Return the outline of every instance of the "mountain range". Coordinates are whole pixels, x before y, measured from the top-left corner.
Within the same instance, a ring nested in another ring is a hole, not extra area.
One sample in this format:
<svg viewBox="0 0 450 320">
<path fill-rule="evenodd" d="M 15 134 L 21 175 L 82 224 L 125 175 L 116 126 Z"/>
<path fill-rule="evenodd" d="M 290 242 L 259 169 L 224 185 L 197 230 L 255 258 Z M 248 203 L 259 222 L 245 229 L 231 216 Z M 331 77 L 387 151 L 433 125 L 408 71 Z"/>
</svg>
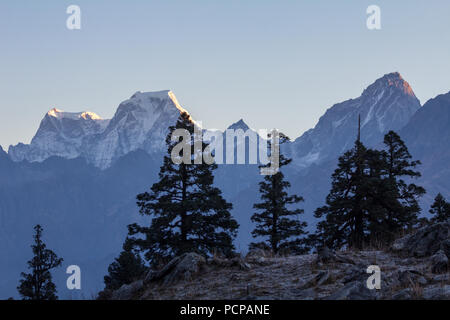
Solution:
<svg viewBox="0 0 450 320">
<path fill-rule="evenodd" d="M 117 159 L 133 151 L 140 149 L 150 154 L 159 154 L 164 151 L 165 141 L 169 126 L 174 124 L 180 113 L 185 111 L 179 104 L 172 91 L 166 91 L 143 93 L 137 92 L 129 99 L 120 104 L 112 119 L 104 120 L 93 112 L 70 113 L 55 109 L 50 110 L 41 122 L 40 126 L 30 145 L 19 144 L 15 146 L 10 146 L 8 153 L 13 161 L 41 162 L 53 156 L 57 156 L 68 159 L 81 157 L 94 166 L 103 169 L 110 167 Z"/>
<path fill-rule="evenodd" d="M 126 225 L 133 222 L 149 223 L 149 217 L 139 217 L 135 203 L 135 195 L 148 189 L 156 179 L 165 149 L 164 141 L 170 125 L 174 124 L 180 113 L 184 111 L 171 90 L 145 93 L 138 92 L 120 104 L 112 119 L 106 120 L 91 112 L 68 113 L 54 108 L 45 115 L 36 134 L 29 145 L 21 144 L 10 146 L 7 154 L 0 146 L 0 255 L 8 258 L 0 260 L 0 298 L 15 296 L 20 272 L 26 270 L 26 262 L 31 256 L 32 227 L 39 222 L 44 228 L 44 237 L 49 247 L 64 258 L 64 266 L 55 272 L 60 297 L 69 298 L 89 298 L 102 288 L 102 281 L 108 266 L 119 252 L 126 234 Z M 302 195 L 306 201 L 299 206 L 305 209 L 304 219 L 309 223 L 309 230 L 313 230 L 315 223 L 313 216 L 314 209 L 322 205 L 330 187 L 330 176 L 336 166 L 338 156 L 353 145 L 357 133 L 358 117 L 361 117 L 361 140 L 369 147 L 381 147 L 384 134 L 391 129 L 397 131 L 406 143 L 414 158 L 423 161 L 420 169 L 422 176 L 417 182 L 428 190 L 421 203 L 425 215 L 434 196 L 439 192 L 450 199 L 450 93 L 440 95 L 421 106 L 411 87 L 398 72 L 385 75 L 366 88 L 360 97 L 335 104 L 325 112 L 315 127 L 305 132 L 298 138 L 284 145 L 282 151 L 294 160 L 285 173 L 292 185 L 291 192 Z M 240 224 L 239 234 L 235 242 L 238 251 L 245 251 L 251 238 L 253 203 L 258 201 L 258 182 L 262 179 L 256 164 L 233 165 L 225 164 L 216 169 L 216 185 L 222 189 L 226 199 L 233 204 L 233 214 Z M 65 288 L 65 267 L 71 264 L 78 264 L 82 271 L 82 291 L 74 293 Z M 248 125 L 241 119 L 228 128 L 248 130 Z"/>
</svg>

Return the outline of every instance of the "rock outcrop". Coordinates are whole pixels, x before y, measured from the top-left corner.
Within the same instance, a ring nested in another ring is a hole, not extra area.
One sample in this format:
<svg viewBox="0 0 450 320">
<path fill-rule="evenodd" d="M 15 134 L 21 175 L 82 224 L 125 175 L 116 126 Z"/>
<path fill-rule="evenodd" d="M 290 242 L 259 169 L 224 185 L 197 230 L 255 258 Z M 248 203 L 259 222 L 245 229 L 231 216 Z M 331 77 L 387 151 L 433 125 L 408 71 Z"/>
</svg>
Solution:
<svg viewBox="0 0 450 320">
<path fill-rule="evenodd" d="M 118 290 L 114 291 L 110 299 L 113 300 L 131 300 L 136 298 L 136 294 L 143 288 L 143 282 L 141 279 L 130 284 L 122 285 Z"/>
<path fill-rule="evenodd" d="M 421 257 L 428 257 L 436 254 L 439 250 L 443 250 L 447 256 L 449 255 L 450 245 L 450 219 L 446 221 L 422 227 L 414 233 L 399 239 L 395 241 L 392 247 L 394 251 L 402 253 L 408 256 Z"/>
<path fill-rule="evenodd" d="M 447 256 L 444 252 L 443 250 L 439 250 L 435 255 L 433 255 L 431 259 L 432 263 L 432 272 L 438 274 L 447 272 L 449 268 L 449 260 Z"/>
<path fill-rule="evenodd" d="M 199 273 L 202 267 L 206 262 L 205 258 L 199 254 L 193 253 L 186 253 L 182 255 L 177 257 L 176 257 L 169 262 L 162 270 L 158 271 L 154 271 L 152 270 L 148 272 L 144 280 L 144 284 L 148 284 L 152 282 L 159 281 L 165 286 L 173 284 L 181 280 L 190 280 Z"/>
</svg>

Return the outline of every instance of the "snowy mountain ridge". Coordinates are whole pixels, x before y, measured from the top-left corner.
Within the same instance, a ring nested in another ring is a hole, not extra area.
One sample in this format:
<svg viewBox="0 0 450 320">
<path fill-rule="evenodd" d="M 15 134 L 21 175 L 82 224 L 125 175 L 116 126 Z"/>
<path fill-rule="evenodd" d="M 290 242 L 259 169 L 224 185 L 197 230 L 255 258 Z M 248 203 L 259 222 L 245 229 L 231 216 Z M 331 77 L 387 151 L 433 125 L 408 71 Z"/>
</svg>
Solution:
<svg viewBox="0 0 450 320">
<path fill-rule="evenodd" d="M 93 112 L 70 113 L 55 109 L 50 110 L 46 115 L 30 145 L 19 144 L 9 148 L 9 155 L 13 161 L 41 162 L 53 155 L 69 159 L 82 157 L 98 168 L 105 169 L 109 167 L 119 158 L 140 148 L 150 154 L 160 154 L 165 151 L 165 138 L 168 132 L 168 127 L 175 124 L 180 112 L 187 112 L 178 102 L 172 91 L 165 90 L 154 92 L 137 92 L 120 104 L 111 120 L 103 120 Z M 409 84 L 396 72 L 384 75 L 366 88 L 360 97 L 335 104 L 325 112 L 315 127 L 307 131 L 294 141 L 283 146 L 289 156 L 294 158 L 294 165 L 299 169 L 304 169 L 315 163 L 321 163 L 340 154 L 352 146 L 356 135 L 358 117 L 361 116 L 362 134 L 363 142 L 370 147 L 380 142 L 384 134 L 389 130 L 398 130 L 405 126 L 412 116 L 420 107 L 420 103 Z M 250 127 L 241 119 L 227 128 L 246 131 Z"/>
<path fill-rule="evenodd" d="M 88 162 L 102 169 L 108 168 L 117 158 L 137 149 L 142 149 L 150 153 L 163 151 L 165 138 L 169 126 L 174 125 L 181 112 L 187 112 L 179 103 L 173 93 L 168 90 L 155 92 L 137 92 L 129 99 L 120 104 L 115 114 L 111 120 L 104 120 L 93 112 L 81 112 L 75 113 L 65 112 L 55 108 L 51 109 L 44 117 L 36 134 L 29 145 L 19 144 L 15 146 L 10 146 L 8 153 L 13 161 L 41 162 L 52 156 L 57 156 L 69 159 L 84 157 Z"/>
</svg>

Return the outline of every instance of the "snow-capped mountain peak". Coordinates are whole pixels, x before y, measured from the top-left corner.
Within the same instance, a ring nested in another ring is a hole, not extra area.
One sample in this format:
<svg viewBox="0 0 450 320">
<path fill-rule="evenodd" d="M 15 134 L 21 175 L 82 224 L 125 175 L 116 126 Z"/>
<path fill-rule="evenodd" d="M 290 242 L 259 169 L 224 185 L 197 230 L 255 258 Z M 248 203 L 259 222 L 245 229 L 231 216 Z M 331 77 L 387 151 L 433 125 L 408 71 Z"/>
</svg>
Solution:
<svg viewBox="0 0 450 320">
<path fill-rule="evenodd" d="M 69 119 L 76 120 L 80 119 L 89 120 L 87 119 L 96 120 L 103 120 L 102 118 L 93 112 L 88 111 L 73 113 L 75 112 L 66 112 L 62 110 L 55 108 L 54 108 L 47 112 L 47 116 L 53 117 L 59 119 Z"/>
<path fill-rule="evenodd" d="M 416 97 L 411 87 L 407 81 L 403 79 L 403 78 L 399 72 L 395 72 L 386 74 L 382 77 L 378 79 L 372 84 L 363 91 L 362 96 L 378 96 L 383 94 L 390 90 L 395 91 L 401 92 L 402 94 L 416 98 Z"/>
<path fill-rule="evenodd" d="M 359 115 L 361 119 L 361 138 L 363 143 L 370 147 L 381 143 L 383 135 L 390 130 L 399 130 L 406 125 L 415 112 L 420 108 L 420 103 L 409 84 L 401 76 L 397 71 L 385 75 L 378 79 L 364 90 L 360 97 L 352 99 L 333 105 L 319 120 L 315 128 L 307 131 L 291 145 L 291 156 L 297 158 L 296 164 L 302 168 L 307 167 L 313 163 L 319 163 L 328 159 L 333 158 L 352 147 L 356 138 Z"/>
<path fill-rule="evenodd" d="M 154 108 L 154 101 L 159 100 L 164 101 L 168 99 L 172 102 L 172 106 L 178 109 L 180 113 L 188 113 L 180 104 L 177 99 L 174 93 L 170 90 L 161 90 L 163 91 L 149 92 L 144 92 L 138 91 L 130 97 L 130 99 L 124 102 L 130 101 L 134 101 L 133 102 L 150 111 Z"/>
<path fill-rule="evenodd" d="M 94 112 L 66 112 L 56 108 L 51 109 L 45 116 L 37 132 L 30 145 L 19 144 L 9 148 L 10 157 L 15 161 L 21 161 L 40 162 L 52 156 L 57 156 L 68 158 L 84 157 L 90 163 L 103 169 L 107 168 L 118 158 L 134 150 L 141 149 L 151 153 L 164 151 L 165 145 L 165 139 L 169 126 L 174 125 L 180 114 L 187 111 L 181 106 L 173 93 L 169 90 L 153 92 L 137 92 L 119 105 L 115 114 L 111 120 L 104 120 Z"/>
<path fill-rule="evenodd" d="M 153 92 L 137 92 L 119 105 L 115 114 L 104 131 L 97 135 L 93 136 L 87 138 L 87 147 L 84 154 L 88 161 L 101 168 L 107 168 L 118 158 L 130 152 L 141 148 L 151 154 L 157 152 L 162 152 L 165 148 L 165 138 L 168 132 L 168 128 L 176 123 L 179 116 L 182 112 L 188 113 L 179 103 L 174 94 L 169 90 Z"/>
</svg>

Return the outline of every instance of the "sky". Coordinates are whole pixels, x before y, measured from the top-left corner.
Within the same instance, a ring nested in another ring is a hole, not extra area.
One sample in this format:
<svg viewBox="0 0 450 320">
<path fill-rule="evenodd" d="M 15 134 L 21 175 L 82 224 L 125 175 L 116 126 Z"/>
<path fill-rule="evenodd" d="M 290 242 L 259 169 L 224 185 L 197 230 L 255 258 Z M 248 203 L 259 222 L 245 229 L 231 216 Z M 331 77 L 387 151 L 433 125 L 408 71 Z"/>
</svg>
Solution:
<svg viewBox="0 0 450 320">
<path fill-rule="evenodd" d="M 315 125 L 322 114 L 335 103 L 359 96 L 366 87 L 386 73 L 397 71 L 407 80 L 422 103 L 439 94 L 450 91 L 450 1 L 332 0 L 327 1 L 291 0 L 73 0 L 1 0 L 0 5 L 0 144 L 4 149 L 19 142 L 29 143 L 47 111 L 55 107 L 67 111 L 92 111 L 105 118 L 111 118 L 119 104 L 138 91 L 172 90 L 183 107 L 206 128 L 223 129 L 242 118 L 254 129 L 278 128 L 294 139 Z M 73 3 L 81 8 L 81 30 L 68 30 L 66 8 Z M 374 4 L 381 8 L 381 30 L 369 30 L 366 25 L 368 6 Z"/>
</svg>

